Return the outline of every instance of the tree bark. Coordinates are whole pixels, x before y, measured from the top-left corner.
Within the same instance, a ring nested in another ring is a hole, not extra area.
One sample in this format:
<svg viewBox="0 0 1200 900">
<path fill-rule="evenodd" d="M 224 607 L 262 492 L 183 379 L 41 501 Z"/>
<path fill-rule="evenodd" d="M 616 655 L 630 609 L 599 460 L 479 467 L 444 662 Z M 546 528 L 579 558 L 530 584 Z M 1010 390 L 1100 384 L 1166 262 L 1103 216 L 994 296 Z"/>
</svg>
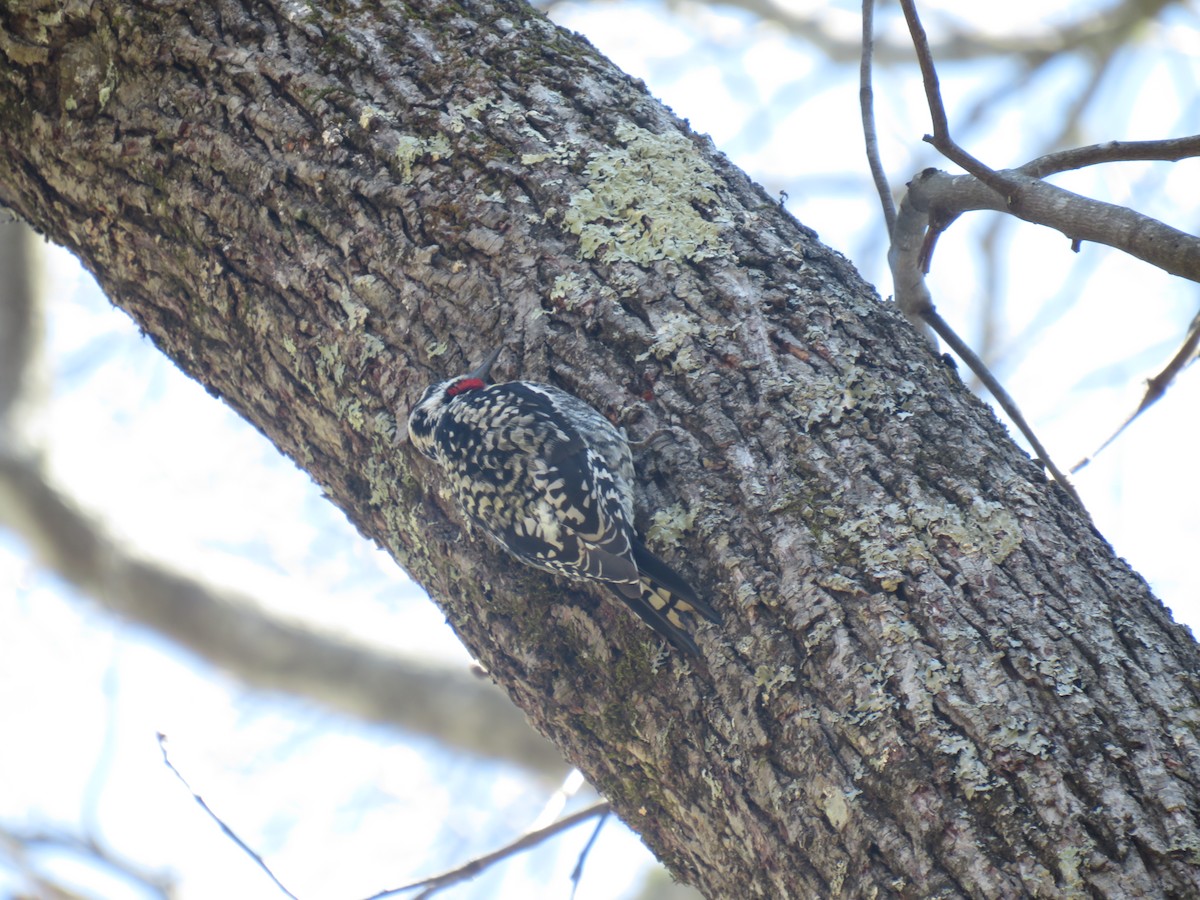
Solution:
<svg viewBox="0 0 1200 900">
<path fill-rule="evenodd" d="M 461 637 L 529 717 L 590 778 L 676 875 L 713 897 L 1196 896 L 1200 891 L 1198 647 L 942 362 L 845 262 L 586 43 L 512 0 L 363 7 L 228 0 L 211 4 L 56 0 L 0 10 L 0 200 L 78 256 L 164 352 L 253 423 L 317 480 L 354 522 L 430 590 Z M 725 616 L 722 628 L 700 628 L 701 662 L 663 654 L 647 628 L 599 592 L 521 567 L 463 525 L 430 469 L 403 441 L 403 417 L 428 382 L 464 370 L 503 341 L 502 374 L 554 383 L 588 400 L 646 442 L 638 448 L 641 523 L 652 549 L 681 570 Z"/>
</svg>

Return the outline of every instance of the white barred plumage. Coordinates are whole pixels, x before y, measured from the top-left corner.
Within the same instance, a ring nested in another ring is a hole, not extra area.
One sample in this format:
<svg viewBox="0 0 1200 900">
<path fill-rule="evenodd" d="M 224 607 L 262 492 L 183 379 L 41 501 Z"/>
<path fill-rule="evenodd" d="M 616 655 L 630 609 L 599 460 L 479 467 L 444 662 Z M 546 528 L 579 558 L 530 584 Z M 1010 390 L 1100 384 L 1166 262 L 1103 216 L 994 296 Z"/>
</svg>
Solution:
<svg viewBox="0 0 1200 900">
<path fill-rule="evenodd" d="M 634 530 L 633 461 L 627 440 L 604 416 L 579 399 L 553 386 L 519 381 L 488 385 L 486 379 L 498 350 L 476 371 L 429 386 L 409 416 L 409 437 L 416 449 L 439 465 L 464 513 L 514 556 L 531 566 L 565 576 L 606 583 L 637 615 L 680 650 L 692 654 L 700 653 L 685 620 L 692 613 L 719 624 L 721 618 L 709 604 L 699 599 L 686 581 L 645 547 Z"/>
</svg>

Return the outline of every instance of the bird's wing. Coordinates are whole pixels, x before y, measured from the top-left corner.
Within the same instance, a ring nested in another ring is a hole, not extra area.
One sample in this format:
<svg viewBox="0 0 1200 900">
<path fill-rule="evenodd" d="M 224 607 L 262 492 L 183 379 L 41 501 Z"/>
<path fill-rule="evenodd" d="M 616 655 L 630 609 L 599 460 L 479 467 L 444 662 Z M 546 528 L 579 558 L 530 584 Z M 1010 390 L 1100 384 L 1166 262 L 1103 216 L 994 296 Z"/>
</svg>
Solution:
<svg viewBox="0 0 1200 900">
<path fill-rule="evenodd" d="M 471 517 L 518 558 L 538 567 L 568 575 L 623 585 L 637 585 L 638 571 L 632 555 L 633 529 L 620 488 L 606 461 L 555 408 L 553 393 L 520 382 L 492 386 L 462 399 L 466 403 L 491 406 L 493 416 L 474 453 L 483 472 L 475 477 L 475 494 L 480 483 L 488 486 L 481 497 L 460 496 Z"/>
</svg>

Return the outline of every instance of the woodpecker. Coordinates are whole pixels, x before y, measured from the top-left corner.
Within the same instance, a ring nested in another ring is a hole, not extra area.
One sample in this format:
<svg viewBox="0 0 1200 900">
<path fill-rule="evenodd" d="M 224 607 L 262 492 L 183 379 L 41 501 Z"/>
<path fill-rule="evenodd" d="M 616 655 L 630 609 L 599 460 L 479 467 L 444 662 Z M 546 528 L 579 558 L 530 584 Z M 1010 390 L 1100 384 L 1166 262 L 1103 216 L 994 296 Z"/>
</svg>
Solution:
<svg viewBox="0 0 1200 900">
<path fill-rule="evenodd" d="M 627 439 L 603 415 L 578 398 L 550 385 L 519 381 L 488 384 L 488 374 L 500 351 L 494 351 L 477 370 L 429 386 L 408 417 L 409 440 L 421 453 L 438 464 L 464 514 L 517 559 L 536 568 L 574 579 L 602 582 L 656 632 L 685 654 L 700 654 L 685 620 L 696 614 L 719 625 L 721 616 L 676 572 L 647 549 L 634 530 L 634 467 Z"/>
</svg>

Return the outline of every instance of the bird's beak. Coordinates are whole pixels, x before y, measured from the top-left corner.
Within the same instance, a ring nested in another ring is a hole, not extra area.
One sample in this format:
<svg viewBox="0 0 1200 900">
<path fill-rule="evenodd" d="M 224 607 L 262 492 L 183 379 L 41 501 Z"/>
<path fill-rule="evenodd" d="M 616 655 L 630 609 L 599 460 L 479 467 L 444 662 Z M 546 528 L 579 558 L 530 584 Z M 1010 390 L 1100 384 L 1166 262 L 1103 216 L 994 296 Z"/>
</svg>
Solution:
<svg viewBox="0 0 1200 900">
<path fill-rule="evenodd" d="M 468 374 L 465 378 L 476 378 L 482 380 L 488 379 L 491 368 L 505 347 L 501 346 L 491 352 L 479 367 Z"/>
</svg>

